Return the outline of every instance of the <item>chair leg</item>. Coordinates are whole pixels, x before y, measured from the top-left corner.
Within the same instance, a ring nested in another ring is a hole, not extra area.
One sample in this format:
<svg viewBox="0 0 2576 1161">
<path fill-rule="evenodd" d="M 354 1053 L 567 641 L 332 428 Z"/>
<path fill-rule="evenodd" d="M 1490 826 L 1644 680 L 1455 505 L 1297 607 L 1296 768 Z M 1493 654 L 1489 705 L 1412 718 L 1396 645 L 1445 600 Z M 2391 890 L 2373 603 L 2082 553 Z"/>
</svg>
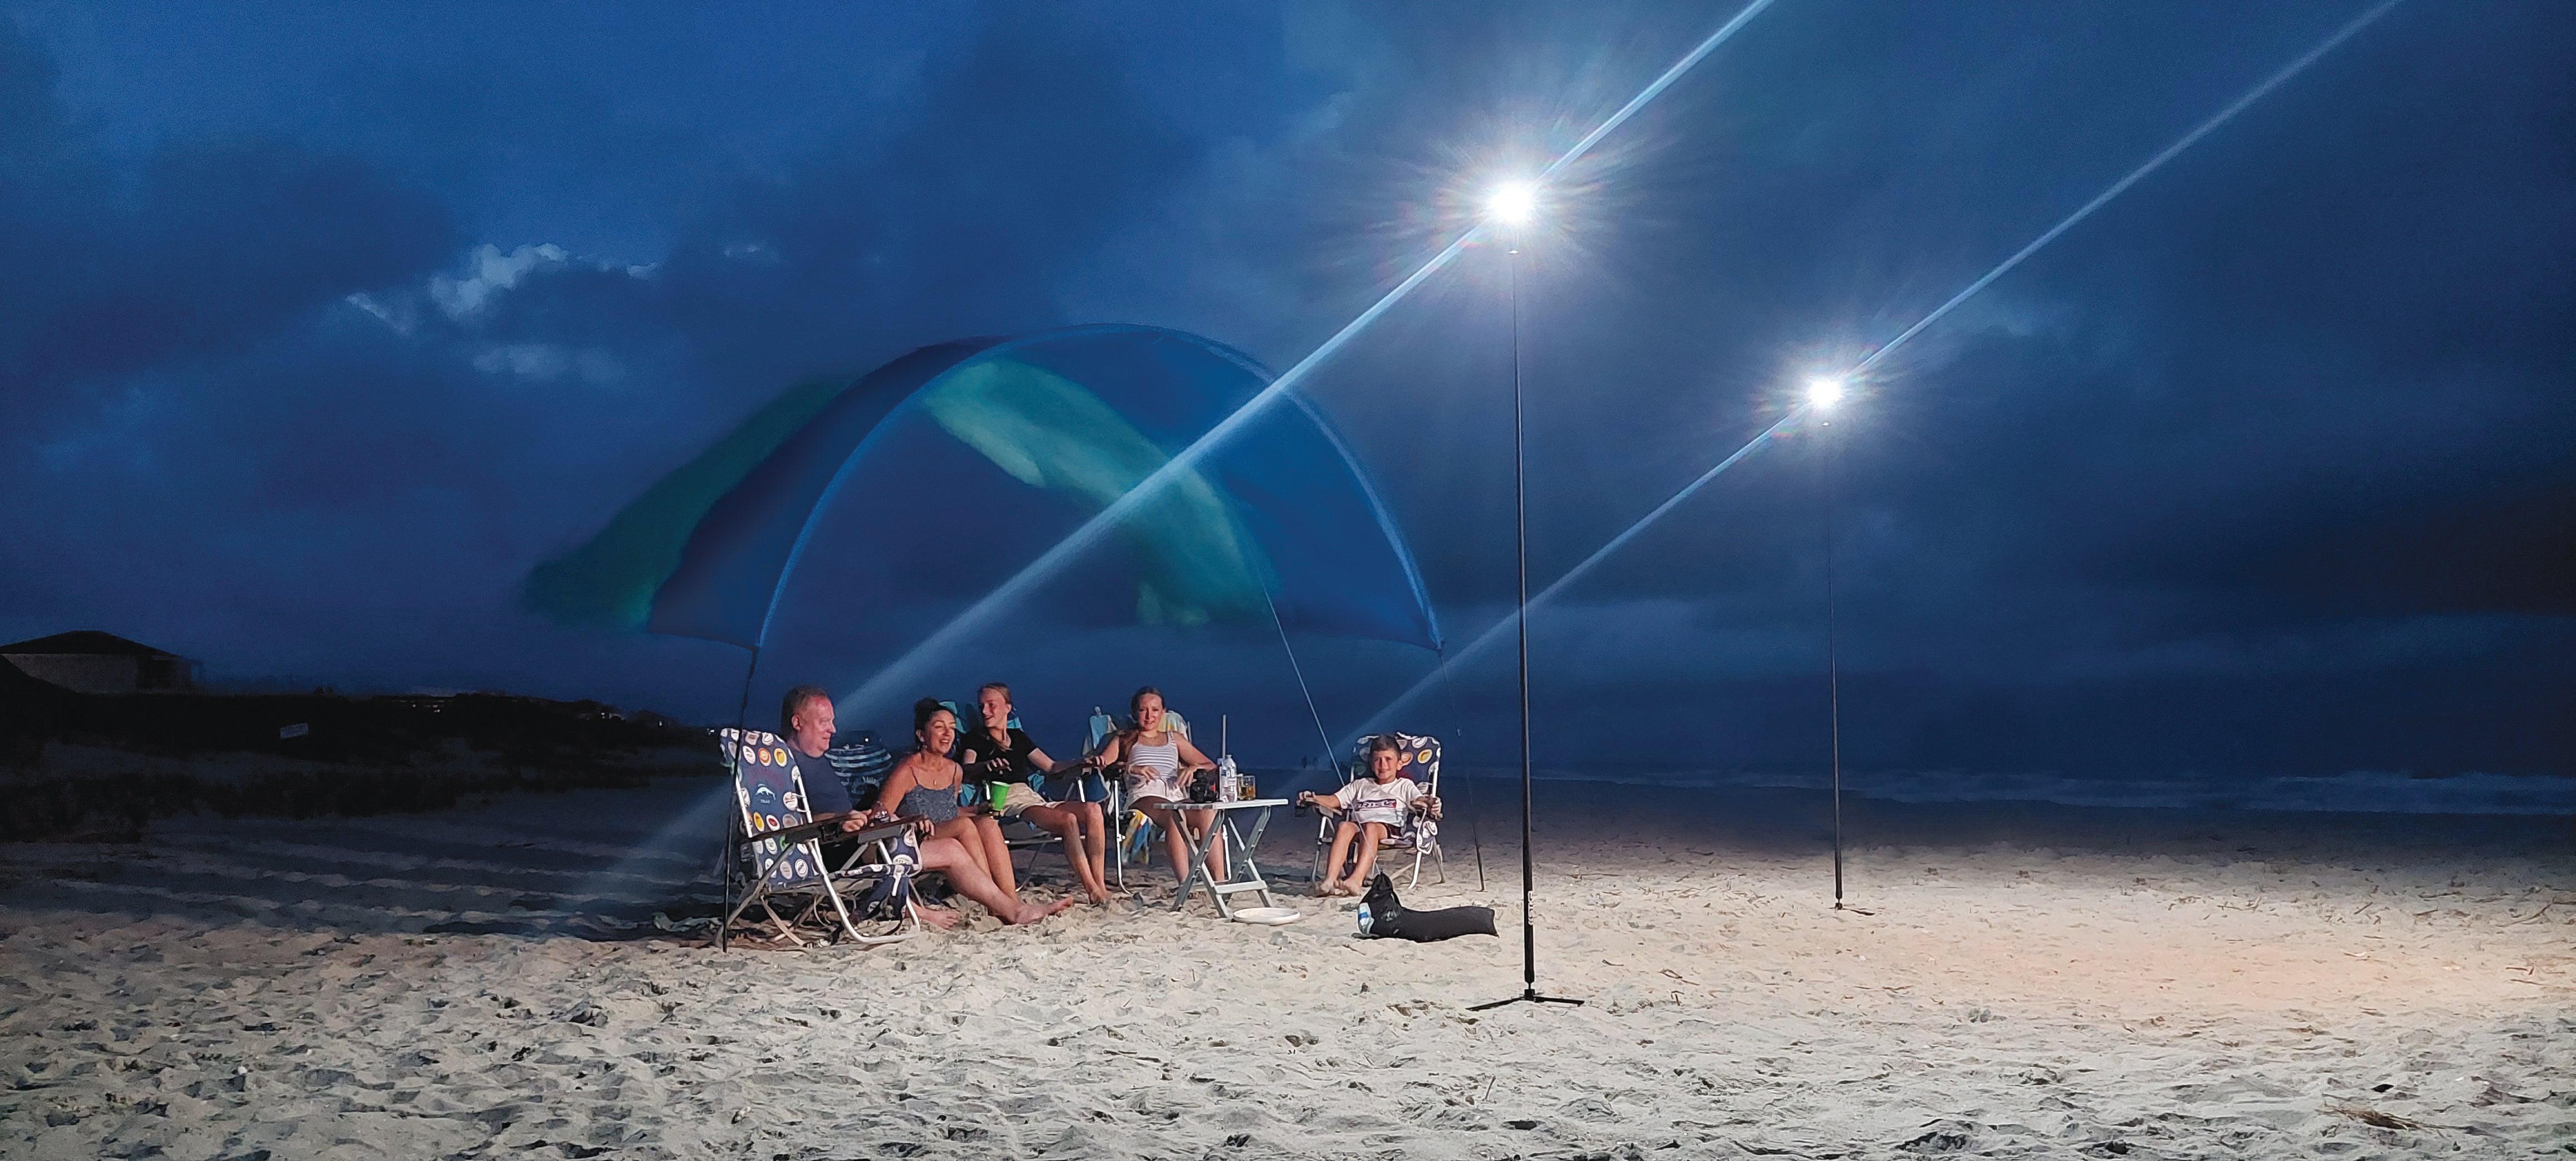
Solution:
<svg viewBox="0 0 2576 1161">
<path fill-rule="evenodd" d="M 794 934 L 794 925 L 780 917 L 769 901 L 769 897 L 764 893 L 761 902 L 761 907 L 776 927 L 780 936 L 793 945 L 803 947 L 805 943 Z"/>
<path fill-rule="evenodd" d="M 1104 822 L 1108 831 L 1108 840 L 1115 865 L 1115 877 L 1119 889 L 1124 890 L 1127 886 L 1124 875 L 1126 860 L 1125 834 L 1122 826 L 1125 816 L 1123 790 L 1112 790 L 1105 795 L 1104 810 Z"/>
<path fill-rule="evenodd" d="M 829 900 L 838 921 L 840 932 L 855 940 L 864 939 L 856 928 L 835 884 L 827 872 L 822 883 L 823 892 Z M 836 934 L 833 942 L 837 942 L 840 936 Z"/>
<path fill-rule="evenodd" d="M 885 841 L 879 840 L 869 847 L 854 851 L 842 867 L 833 870 L 826 886 L 834 893 L 834 905 L 839 909 L 844 926 L 854 941 L 863 946 L 877 946 L 910 939 L 920 928 L 917 909 L 908 889 L 891 930 L 883 934 L 862 933 L 856 929 L 854 920 L 838 893 L 838 878 L 849 874 L 873 853 L 877 865 L 888 867 L 891 874 L 892 855 Z"/>
</svg>

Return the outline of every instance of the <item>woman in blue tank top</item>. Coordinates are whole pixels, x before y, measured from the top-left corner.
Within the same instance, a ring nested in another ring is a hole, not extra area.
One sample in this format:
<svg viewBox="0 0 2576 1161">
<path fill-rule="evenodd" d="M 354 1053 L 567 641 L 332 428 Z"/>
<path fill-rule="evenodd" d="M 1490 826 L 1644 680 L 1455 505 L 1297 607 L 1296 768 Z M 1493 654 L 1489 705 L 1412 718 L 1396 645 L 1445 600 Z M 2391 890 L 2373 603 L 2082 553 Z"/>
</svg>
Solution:
<svg viewBox="0 0 2576 1161">
<path fill-rule="evenodd" d="M 933 836 L 955 839 L 1014 904 L 1019 903 L 1009 853 L 996 821 L 988 814 L 966 814 L 959 809 L 959 794 L 964 774 L 959 764 L 945 756 L 953 750 L 959 733 L 955 715 L 937 700 L 925 698 L 915 705 L 916 737 L 920 747 L 897 763 L 889 773 L 879 795 L 876 808 L 928 820 L 933 826 Z"/>
</svg>

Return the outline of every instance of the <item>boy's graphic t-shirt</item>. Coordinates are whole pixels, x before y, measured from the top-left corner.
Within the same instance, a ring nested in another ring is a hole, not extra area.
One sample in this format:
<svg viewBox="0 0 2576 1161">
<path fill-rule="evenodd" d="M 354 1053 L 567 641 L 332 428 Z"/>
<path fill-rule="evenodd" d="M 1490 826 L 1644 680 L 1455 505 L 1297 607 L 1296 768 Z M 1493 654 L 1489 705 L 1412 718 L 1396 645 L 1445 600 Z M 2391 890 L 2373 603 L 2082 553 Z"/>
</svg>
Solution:
<svg viewBox="0 0 2576 1161">
<path fill-rule="evenodd" d="M 1402 826 L 1412 803 L 1423 794 L 1420 785 L 1409 778 L 1398 777 L 1383 783 L 1367 777 L 1350 783 L 1333 796 L 1346 808 L 1351 819 L 1356 822 L 1380 822 L 1392 828 Z"/>
</svg>

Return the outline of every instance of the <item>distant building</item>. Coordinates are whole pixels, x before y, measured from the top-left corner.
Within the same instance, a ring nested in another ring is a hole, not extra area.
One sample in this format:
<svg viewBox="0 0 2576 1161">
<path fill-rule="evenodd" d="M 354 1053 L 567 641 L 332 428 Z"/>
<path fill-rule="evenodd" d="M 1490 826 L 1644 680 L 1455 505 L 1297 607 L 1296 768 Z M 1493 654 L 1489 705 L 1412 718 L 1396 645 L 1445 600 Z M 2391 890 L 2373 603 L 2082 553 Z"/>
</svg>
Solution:
<svg viewBox="0 0 2576 1161">
<path fill-rule="evenodd" d="M 194 688 L 198 662 L 105 632 L 83 629 L 0 646 L 0 656 L 30 676 L 83 693 L 103 694 L 182 691 Z"/>
</svg>

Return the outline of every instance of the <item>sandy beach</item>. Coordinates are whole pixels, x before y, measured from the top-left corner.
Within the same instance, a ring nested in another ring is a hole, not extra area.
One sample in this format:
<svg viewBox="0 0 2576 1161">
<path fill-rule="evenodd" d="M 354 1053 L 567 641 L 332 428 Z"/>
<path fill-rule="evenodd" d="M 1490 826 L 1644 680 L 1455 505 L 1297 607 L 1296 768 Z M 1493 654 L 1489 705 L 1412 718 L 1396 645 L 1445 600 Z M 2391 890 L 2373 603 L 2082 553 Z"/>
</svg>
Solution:
<svg viewBox="0 0 2576 1161">
<path fill-rule="evenodd" d="M 1497 905 L 1506 935 L 1425 945 L 1356 939 L 1345 904 L 1299 898 L 1303 922 L 1265 929 L 1168 911 L 1169 877 L 1156 867 L 1132 900 L 1013 930 L 970 908 L 970 928 L 884 949 L 712 950 L 703 937 L 718 782 L 687 779 L 638 790 L 523 796 L 431 815 L 315 821 L 165 819 L 141 846 L 12 846 L 0 851 L 0 1152 L 12 1157 L 1250 1157 L 2443 1156 L 2524 1158 L 2576 1149 L 2576 854 L 2568 821 L 1854 804 L 1846 911 L 1835 912 L 1813 795 L 1663 794 L 1557 786 L 1542 803 L 1537 911 L 1542 990 L 1587 999 L 1583 1007 L 1465 1009 L 1520 991 L 1515 816 L 1488 787 L 1481 892 L 1467 825 L 1452 819 L 1450 880 L 1407 901 Z M 1286 878 L 1304 875 L 1306 824 L 1282 815 L 1262 854 Z M 1044 853 L 1034 894 L 1064 890 L 1062 865 Z"/>
</svg>

